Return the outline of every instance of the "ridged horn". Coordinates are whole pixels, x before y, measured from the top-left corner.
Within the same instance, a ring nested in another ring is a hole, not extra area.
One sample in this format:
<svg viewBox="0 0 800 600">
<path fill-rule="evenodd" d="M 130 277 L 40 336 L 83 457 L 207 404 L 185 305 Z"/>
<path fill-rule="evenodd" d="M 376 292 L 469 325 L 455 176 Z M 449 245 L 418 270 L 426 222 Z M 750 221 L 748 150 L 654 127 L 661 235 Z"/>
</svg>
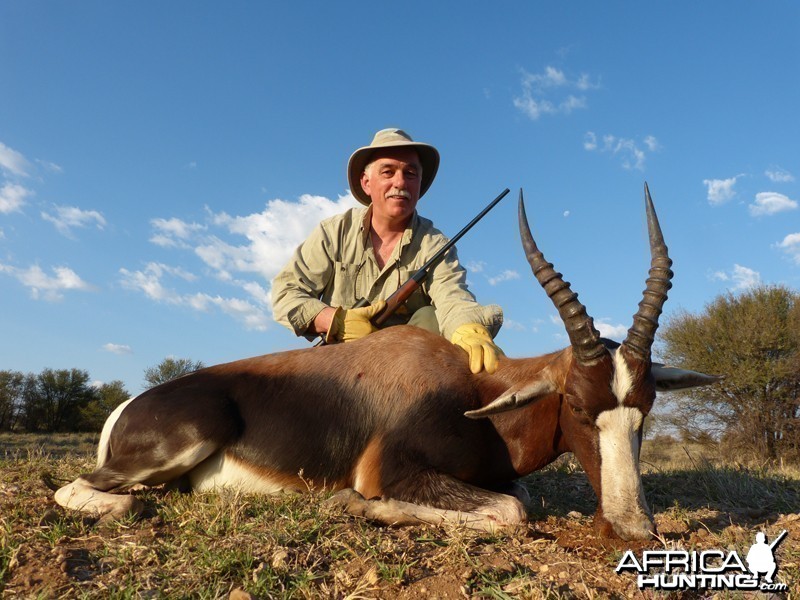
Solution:
<svg viewBox="0 0 800 600">
<path fill-rule="evenodd" d="M 639 304 L 639 308 L 633 319 L 633 323 L 623 344 L 629 350 L 643 360 L 649 359 L 652 346 L 658 326 L 658 320 L 667 299 L 667 292 L 672 286 L 670 281 L 673 276 L 672 261 L 669 257 L 647 183 L 644 187 L 647 219 L 651 253 L 651 265 L 642 300 Z"/>
<path fill-rule="evenodd" d="M 520 235 L 527 259 L 536 278 L 554 304 L 565 326 L 576 359 L 583 364 L 592 363 L 605 354 L 605 349 L 600 340 L 600 334 L 594 327 L 592 318 L 588 315 L 585 308 L 578 300 L 578 295 L 571 290 L 569 283 L 564 281 L 561 273 L 555 271 L 552 264 L 547 262 L 533 239 L 525 212 L 522 189 L 520 189 L 519 202 L 519 219 Z"/>
</svg>

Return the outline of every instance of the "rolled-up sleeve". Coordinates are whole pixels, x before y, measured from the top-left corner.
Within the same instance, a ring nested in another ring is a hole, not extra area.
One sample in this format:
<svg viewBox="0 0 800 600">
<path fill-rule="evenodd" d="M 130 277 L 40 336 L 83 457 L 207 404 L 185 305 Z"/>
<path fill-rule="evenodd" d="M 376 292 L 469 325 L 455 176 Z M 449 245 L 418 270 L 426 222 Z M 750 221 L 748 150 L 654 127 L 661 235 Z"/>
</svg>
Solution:
<svg viewBox="0 0 800 600">
<path fill-rule="evenodd" d="M 299 336 L 304 335 L 313 320 L 327 305 L 319 299 L 331 276 L 333 265 L 330 255 L 331 241 L 328 233 L 321 223 L 295 251 L 292 258 L 284 268 L 272 281 L 272 298 L 273 318 L 278 322 L 290 328 Z"/>
</svg>

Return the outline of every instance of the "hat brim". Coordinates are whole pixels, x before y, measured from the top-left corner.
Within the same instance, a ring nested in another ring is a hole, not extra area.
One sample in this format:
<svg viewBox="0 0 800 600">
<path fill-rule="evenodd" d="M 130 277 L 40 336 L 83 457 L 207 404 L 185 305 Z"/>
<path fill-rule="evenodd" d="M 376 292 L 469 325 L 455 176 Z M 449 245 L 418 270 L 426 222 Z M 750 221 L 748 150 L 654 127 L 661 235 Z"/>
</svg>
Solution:
<svg viewBox="0 0 800 600">
<path fill-rule="evenodd" d="M 350 157 L 348 165 L 348 180 L 352 194 L 362 204 L 368 206 L 372 201 L 361 186 L 361 177 L 366 167 L 371 161 L 373 154 L 387 148 L 402 147 L 411 147 L 417 151 L 422 169 L 422 178 L 420 188 L 420 198 L 426 193 L 433 181 L 438 170 L 440 160 L 438 151 L 432 145 L 410 141 L 408 142 L 399 142 L 378 146 L 368 146 L 357 149 Z"/>
</svg>

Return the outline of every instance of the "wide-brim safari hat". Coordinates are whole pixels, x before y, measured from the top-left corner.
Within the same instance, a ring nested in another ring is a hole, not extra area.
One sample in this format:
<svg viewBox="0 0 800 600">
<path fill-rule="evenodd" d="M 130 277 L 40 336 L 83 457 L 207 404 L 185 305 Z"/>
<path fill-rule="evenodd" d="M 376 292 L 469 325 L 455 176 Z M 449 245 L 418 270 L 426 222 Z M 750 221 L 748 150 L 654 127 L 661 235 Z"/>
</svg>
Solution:
<svg viewBox="0 0 800 600">
<path fill-rule="evenodd" d="M 436 148 L 428 144 L 413 141 L 409 135 L 401 129 L 389 128 L 377 132 L 370 145 L 358 149 L 351 155 L 348 165 L 348 179 L 351 192 L 358 201 L 365 205 L 370 205 L 371 199 L 361 187 L 361 177 L 366 167 L 371 161 L 372 156 L 378 149 L 396 147 L 411 147 L 417 151 L 422 168 L 422 177 L 420 191 L 420 198 L 424 195 L 434 180 L 439 164 L 439 154 Z"/>
</svg>

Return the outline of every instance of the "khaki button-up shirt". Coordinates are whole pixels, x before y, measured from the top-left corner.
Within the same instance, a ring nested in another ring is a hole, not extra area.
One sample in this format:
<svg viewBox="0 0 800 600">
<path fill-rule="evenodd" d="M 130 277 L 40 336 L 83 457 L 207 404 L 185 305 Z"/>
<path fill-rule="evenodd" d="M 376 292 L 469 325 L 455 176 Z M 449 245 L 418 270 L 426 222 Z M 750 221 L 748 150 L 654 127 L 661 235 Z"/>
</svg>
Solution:
<svg viewBox="0 0 800 600">
<path fill-rule="evenodd" d="M 371 207 L 350 209 L 344 213 L 322 221 L 296 250 L 292 258 L 271 284 L 274 319 L 292 330 L 298 335 L 304 335 L 316 315 L 327 306 L 351 308 L 363 297 L 371 303 L 389 297 L 418 270 L 447 242 L 447 238 L 428 220 L 415 213 L 409 225 L 383 269 L 378 268 L 370 238 Z M 459 264 L 456 249 L 452 248 L 432 269 L 427 278 L 408 300 L 388 321 L 386 326 L 405 324 L 416 310 L 424 306 L 434 306 L 442 335 L 449 339 L 459 326 L 468 323 L 481 323 L 495 336 L 503 322 L 502 309 L 496 305 L 481 306 L 466 286 L 466 270 Z"/>
</svg>

